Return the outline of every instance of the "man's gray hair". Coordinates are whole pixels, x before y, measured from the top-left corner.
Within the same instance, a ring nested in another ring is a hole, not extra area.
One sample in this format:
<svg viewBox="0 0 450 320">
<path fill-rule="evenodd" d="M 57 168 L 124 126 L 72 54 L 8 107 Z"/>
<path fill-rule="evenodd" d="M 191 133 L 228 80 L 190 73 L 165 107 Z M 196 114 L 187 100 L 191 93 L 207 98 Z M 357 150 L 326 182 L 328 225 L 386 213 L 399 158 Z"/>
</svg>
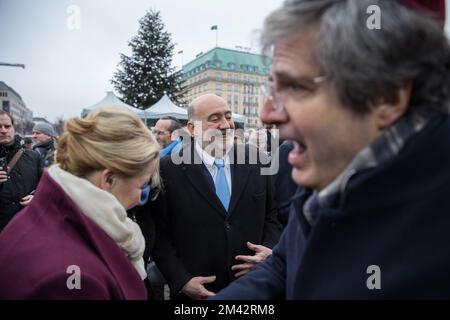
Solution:
<svg viewBox="0 0 450 320">
<path fill-rule="evenodd" d="M 366 114 L 381 101 L 392 102 L 396 100 L 395 91 L 411 80 L 412 89 L 408 112 L 428 117 L 436 112 L 448 113 L 449 109 L 450 93 L 450 46 L 441 26 L 433 18 L 402 5 L 399 1 L 385 0 L 287 0 L 282 7 L 271 14 L 265 21 L 261 39 L 263 50 L 266 54 L 278 41 L 316 27 L 314 54 L 317 62 L 343 105 L 360 115 Z M 369 17 L 367 10 L 373 4 L 381 9 L 381 29 L 369 29 L 366 24 Z"/>
</svg>

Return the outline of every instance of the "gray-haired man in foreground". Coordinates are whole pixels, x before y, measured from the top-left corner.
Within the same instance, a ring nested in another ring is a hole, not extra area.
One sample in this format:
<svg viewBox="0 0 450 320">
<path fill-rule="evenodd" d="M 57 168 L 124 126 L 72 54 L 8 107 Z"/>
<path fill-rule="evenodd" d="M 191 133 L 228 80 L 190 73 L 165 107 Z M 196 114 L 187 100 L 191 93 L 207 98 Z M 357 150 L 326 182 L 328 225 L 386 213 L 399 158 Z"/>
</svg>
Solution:
<svg viewBox="0 0 450 320">
<path fill-rule="evenodd" d="M 294 140 L 294 148 L 289 155 L 289 162 L 293 166 L 292 177 L 297 184 L 306 187 L 306 191 L 294 196 L 287 227 L 273 253 L 265 262 L 218 293 L 213 299 L 343 299 L 450 298 L 450 119 L 448 113 L 450 98 L 450 47 L 442 28 L 425 9 L 418 1 L 352 0 L 289 0 L 266 19 L 262 38 L 264 47 L 274 49 L 272 70 L 266 100 L 261 110 L 262 122 L 278 125 L 281 139 Z M 367 12 L 381 12 L 380 29 L 373 28 L 375 17 Z M 431 7 L 442 8 L 443 1 L 421 1 Z"/>
</svg>

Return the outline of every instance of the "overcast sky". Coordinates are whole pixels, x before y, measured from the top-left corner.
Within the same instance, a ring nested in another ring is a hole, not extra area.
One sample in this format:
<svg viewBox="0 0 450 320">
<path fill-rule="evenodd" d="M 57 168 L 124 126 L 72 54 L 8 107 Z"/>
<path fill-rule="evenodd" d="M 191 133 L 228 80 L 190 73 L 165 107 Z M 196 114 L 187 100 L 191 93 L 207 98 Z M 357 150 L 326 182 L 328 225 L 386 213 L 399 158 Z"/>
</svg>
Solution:
<svg viewBox="0 0 450 320">
<path fill-rule="evenodd" d="M 0 62 L 24 63 L 27 68 L 0 67 L 0 79 L 17 91 L 36 116 L 43 116 L 52 121 L 59 116 L 69 117 L 79 115 L 82 108 L 96 103 L 106 95 L 106 91 L 114 89 L 109 81 L 117 67 L 120 53 L 131 54 L 127 43 L 136 34 L 139 27 L 138 21 L 148 9 L 155 9 L 160 11 L 167 30 L 171 33 L 175 47 L 174 65 L 178 66 L 191 60 L 201 51 L 205 52 L 215 46 L 216 39 L 215 32 L 210 30 L 212 25 L 218 25 L 218 45 L 234 48 L 236 45 L 257 50 L 257 36 L 255 32 L 261 28 L 264 17 L 280 5 L 282 0 L 100 0 L 0 0 Z M 79 30 L 73 23 L 74 15 L 70 5 L 75 5 L 80 11 L 81 22 Z M 182 49 L 183 55 L 176 54 Z"/>
<path fill-rule="evenodd" d="M 136 33 L 139 27 L 138 21 L 148 9 L 155 9 L 160 11 L 167 30 L 171 33 L 173 42 L 177 44 L 174 51 L 174 65 L 180 66 L 183 58 L 184 65 L 192 59 L 201 51 L 205 52 L 215 46 L 215 32 L 210 30 L 211 25 L 219 25 L 219 46 L 233 47 L 237 45 L 258 51 L 256 31 L 261 28 L 264 18 L 283 2 L 279 0 L 70 0 L 0 0 L 0 62 L 24 63 L 27 68 L 0 67 L 0 79 L 17 91 L 36 116 L 43 116 L 52 121 L 59 116 L 66 118 L 79 115 L 83 108 L 96 103 L 104 97 L 107 91 L 114 89 L 109 81 L 117 67 L 120 53 L 130 54 L 127 43 Z M 72 22 L 73 12 L 67 12 L 71 5 L 75 5 L 80 11 L 80 28 L 70 29 L 68 23 Z M 176 53 L 181 50 L 185 53 L 181 56 Z M 450 17 L 450 6 L 446 8 Z"/>
</svg>

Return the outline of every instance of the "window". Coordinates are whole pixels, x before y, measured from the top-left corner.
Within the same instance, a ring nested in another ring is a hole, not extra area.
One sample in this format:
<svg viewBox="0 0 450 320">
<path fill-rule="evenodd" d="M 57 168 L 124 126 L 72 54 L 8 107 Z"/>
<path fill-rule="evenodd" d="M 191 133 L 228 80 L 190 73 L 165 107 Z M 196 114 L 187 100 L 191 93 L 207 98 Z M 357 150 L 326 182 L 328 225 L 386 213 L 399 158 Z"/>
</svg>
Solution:
<svg viewBox="0 0 450 320">
<path fill-rule="evenodd" d="M 222 74 L 220 72 L 216 72 L 216 80 L 220 81 L 222 78 Z"/>
<path fill-rule="evenodd" d="M 10 105 L 8 100 L 5 100 L 1 103 L 3 104 L 2 107 L 4 111 L 9 112 L 10 112 Z"/>
<path fill-rule="evenodd" d="M 222 84 L 220 83 L 216 83 L 216 91 L 221 91 L 222 89 Z"/>
</svg>

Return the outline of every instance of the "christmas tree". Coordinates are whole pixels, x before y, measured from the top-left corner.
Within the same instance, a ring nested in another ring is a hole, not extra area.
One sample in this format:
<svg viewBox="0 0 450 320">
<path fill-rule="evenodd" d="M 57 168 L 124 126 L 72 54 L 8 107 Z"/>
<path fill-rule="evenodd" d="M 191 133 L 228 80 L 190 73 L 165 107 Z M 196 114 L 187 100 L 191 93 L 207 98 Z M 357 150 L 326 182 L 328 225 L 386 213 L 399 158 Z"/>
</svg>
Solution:
<svg viewBox="0 0 450 320">
<path fill-rule="evenodd" d="M 175 68 L 171 67 L 174 45 L 171 41 L 171 34 L 164 30 L 165 26 L 161 19 L 159 11 L 150 10 L 146 14 L 139 22 L 140 26 L 138 33 L 128 44 L 131 48 L 132 52 L 130 57 L 122 54 L 118 69 L 114 74 L 111 82 L 114 86 L 120 97 L 124 102 L 137 108 L 146 109 L 155 103 L 166 93 L 175 104 L 183 104 L 183 98 L 180 92 L 181 72 L 175 72 Z"/>
</svg>

